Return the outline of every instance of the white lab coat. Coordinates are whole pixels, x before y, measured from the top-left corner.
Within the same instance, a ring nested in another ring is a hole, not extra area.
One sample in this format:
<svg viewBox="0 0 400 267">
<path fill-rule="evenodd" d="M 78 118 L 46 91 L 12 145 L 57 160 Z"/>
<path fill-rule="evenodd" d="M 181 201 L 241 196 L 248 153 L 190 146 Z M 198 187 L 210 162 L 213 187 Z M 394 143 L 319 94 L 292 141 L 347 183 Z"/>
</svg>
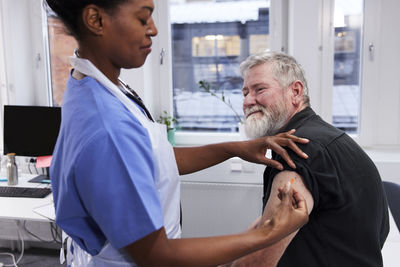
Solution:
<svg viewBox="0 0 400 267">
<path fill-rule="evenodd" d="M 168 238 L 180 238 L 181 233 L 180 222 L 180 190 L 179 175 L 177 165 L 172 147 L 167 140 L 166 129 L 164 125 L 150 121 L 136 105 L 114 84 L 88 60 L 79 58 L 74 55 L 70 59 L 71 63 L 75 70 L 92 77 L 104 86 L 123 103 L 126 108 L 137 118 L 143 127 L 147 129 L 151 142 L 152 146 L 155 170 L 155 182 L 162 208 L 164 221 L 164 225 Z M 92 256 L 82 249 L 73 241 L 68 246 L 67 264 L 72 267 L 79 266 L 94 267 L 135 266 L 130 257 L 122 250 L 115 250 L 108 241 L 97 256 Z M 73 254 L 70 249 L 73 245 Z"/>
</svg>

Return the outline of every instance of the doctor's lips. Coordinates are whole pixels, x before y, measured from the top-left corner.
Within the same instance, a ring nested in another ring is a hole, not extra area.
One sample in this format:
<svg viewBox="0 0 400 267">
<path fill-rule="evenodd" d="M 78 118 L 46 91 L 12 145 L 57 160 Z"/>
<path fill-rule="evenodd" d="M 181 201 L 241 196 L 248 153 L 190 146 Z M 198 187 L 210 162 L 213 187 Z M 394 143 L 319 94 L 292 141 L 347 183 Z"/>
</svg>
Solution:
<svg viewBox="0 0 400 267">
<path fill-rule="evenodd" d="M 139 48 L 145 51 L 150 53 L 152 50 L 151 45 L 152 47 L 152 43 L 149 44 L 144 46 L 142 46 Z"/>
</svg>

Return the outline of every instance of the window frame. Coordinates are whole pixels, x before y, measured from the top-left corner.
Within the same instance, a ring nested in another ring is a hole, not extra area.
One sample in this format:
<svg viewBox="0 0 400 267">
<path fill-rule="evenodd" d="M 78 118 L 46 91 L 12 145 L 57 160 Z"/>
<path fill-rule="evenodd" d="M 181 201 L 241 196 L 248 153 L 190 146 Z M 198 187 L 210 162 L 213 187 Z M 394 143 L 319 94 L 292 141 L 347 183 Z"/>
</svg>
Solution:
<svg viewBox="0 0 400 267">
<path fill-rule="evenodd" d="M 158 21 L 157 27 L 163 26 L 164 32 L 161 28 L 158 32 L 164 34 L 155 38 L 161 43 L 161 47 L 167 47 L 166 52 L 165 66 L 168 68 L 164 68 L 165 73 L 157 73 L 160 77 L 164 77 L 165 81 L 161 83 L 169 85 L 168 91 L 171 93 L 169 94 L 162 93 L 161 97 L 169 97 L 164 99 L 164 101 L 160 101 L 162 108 L 172 114 L 173 108 L 173 97 L 172 93 L 173 89 L 172 82 L 172 64 L 171 57 L 172 59 L 171 40 L 171 30 L 169 16 L 170 9 L 169 4 L 169 0 L 155 0 L 156 10 L 162 10 L 162 12 L 157 12 L 158 17 L 156 22 Z M 238 132 L 234 133 L 230 132 L 213 132 L 177 131 L 175 134 L 175 142 L 177 146 L 202 145 L 212 143 L 232 141 L 237 141 L 242 140 Z M 282 4 L 278 4 L 275 9 L 278 14 L 282 12 Z M 274 15 L 277 20 L 276 25 L 280 25 L 284 22 L 279 19 L 281 15 Z M 280 47 L 284 44 L 275 41 L 275 43 L 271 42 L 271 47 L 273 50 L 273 45 Z M 270 27 L 270 35 L 280 35 L 280 33 L 273 33 L 273 29 Z M 271 0 L 270 15 L 270 24 L 271 26 L 272 6 L 272 0 Z M 283 31 L 283 27 L 281 25 L 276 31 Z M 168 105 L 165 105 L 165 99 L 168 99 Z M 159 69 L 157 65 L 153 67 Z M 164 29 L 168 26 L 168 30 Z M 151 57 L 155 57 L 154 53 Z M 282 38 L 278 40 L 285 40 Z M 165 91 L 164 87 L 162 91 Z M 288 0 L 283 0 L 284 2 Z"/>
<path fill-rule="evenodd" d="M 311 106 L 325 121 L 332 123 L 332 103 L 334 44 L 334 0 L 319 1 L 315 0 L 305 2 L 290 0 L 271 0 L 270 9 L 270 26 L 271 50 L 286 52 L 296 57 L 306 70 L 310 87 Z M 377 70 L 378 60 L 369 63 L 367 49 L 369 39 L 377 40 L 379 33 L 379 24 L 376 19 L 372 20 L 367 18 L 376 17 L 380 10 L 381 1 L 365 0 L 365 6 L 363 32 L 364 36 L 363 40 L 361 74 L 362 95 L 360 108 L 359 133 L 351 136 L 363 147 L 379 147 L 380 145 L 375 138 L 379 135 L 374 127 L 376 120 L 376 111 L 378 107 L 373 108 L 377 93 L 373 86 L 378 83 L 376 75 L 369 75 Z M 198 145 L 222 141 L 239 140 L 239 134 L 235 134 L 204 132 L 176 132 L 176 145 Z M 158 0 L 155 5 L 161 5 L 165 18 L 159 18 L 163 25 L 170 25 L 164 13 L 169 13 L 168 1 Z M 312 28 L 312 40 L 305 38 L 300 28 L 308 26 L 304 22 L 313 25 L 320 25 Z M 162 43 L 170 43 L 170 35 L 158 39 Z M 168 101 L 171 105 L 166 109 L 172 111 L 172 97 Z M 393 145 L 400 147 L 400 137 Z M 165 71 L 172 77 L 171 67 Z M 172 53 L 168 49 L 167 54 L 170 59 Z M 169 89 L 172 93 L 172 82 Z M 378 57 L 378 50 L 375 55 Z"/>
</svg>

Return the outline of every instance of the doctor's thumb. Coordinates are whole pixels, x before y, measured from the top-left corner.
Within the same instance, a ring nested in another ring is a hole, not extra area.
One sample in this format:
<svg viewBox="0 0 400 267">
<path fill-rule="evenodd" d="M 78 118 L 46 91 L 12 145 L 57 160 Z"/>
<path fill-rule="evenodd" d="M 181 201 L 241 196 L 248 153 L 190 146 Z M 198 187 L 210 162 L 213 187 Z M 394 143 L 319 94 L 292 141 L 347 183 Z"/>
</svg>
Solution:
<svg viewBox="0 0 400 267">
<path fill-rule="evenodd" d="M 287 203 L 291 203 L 293 191 L 292 192 L 291 183 L 289 182 L 287 182 L 284 186 L 280 192 L 281 200 L 282 202 L 286 204 Z"/>
</svg>

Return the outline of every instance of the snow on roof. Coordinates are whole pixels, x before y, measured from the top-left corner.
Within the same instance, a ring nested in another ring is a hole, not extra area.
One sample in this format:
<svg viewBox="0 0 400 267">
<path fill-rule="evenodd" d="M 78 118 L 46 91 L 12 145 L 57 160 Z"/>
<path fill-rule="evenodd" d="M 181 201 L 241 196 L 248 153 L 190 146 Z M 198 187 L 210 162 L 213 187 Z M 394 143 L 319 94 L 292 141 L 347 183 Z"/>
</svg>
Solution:
<svg viewBox="0 0 400 267">
<path fill-rule="evenodd" d="M 343 15 L 355 15 L 362 14 L 363 12 L 363 0 L 355 0 L 351 1 L 347 0 L 336 0 L 335 3 L 335 8 L 338 8 Z"/>
<path fill-rule="evenodd" d="M 247 1 L 223 2 L 197 2 L 181 4 L 171 5 L 170 12 L 171 23 L 202 23 L 225 22 L 239 21 L 243 22 L 251 20 L 258 20 L 259 14 L 259 9 L 269 7 L 269 1 L 263 0 L 251 0 Z"/>
</svg>

